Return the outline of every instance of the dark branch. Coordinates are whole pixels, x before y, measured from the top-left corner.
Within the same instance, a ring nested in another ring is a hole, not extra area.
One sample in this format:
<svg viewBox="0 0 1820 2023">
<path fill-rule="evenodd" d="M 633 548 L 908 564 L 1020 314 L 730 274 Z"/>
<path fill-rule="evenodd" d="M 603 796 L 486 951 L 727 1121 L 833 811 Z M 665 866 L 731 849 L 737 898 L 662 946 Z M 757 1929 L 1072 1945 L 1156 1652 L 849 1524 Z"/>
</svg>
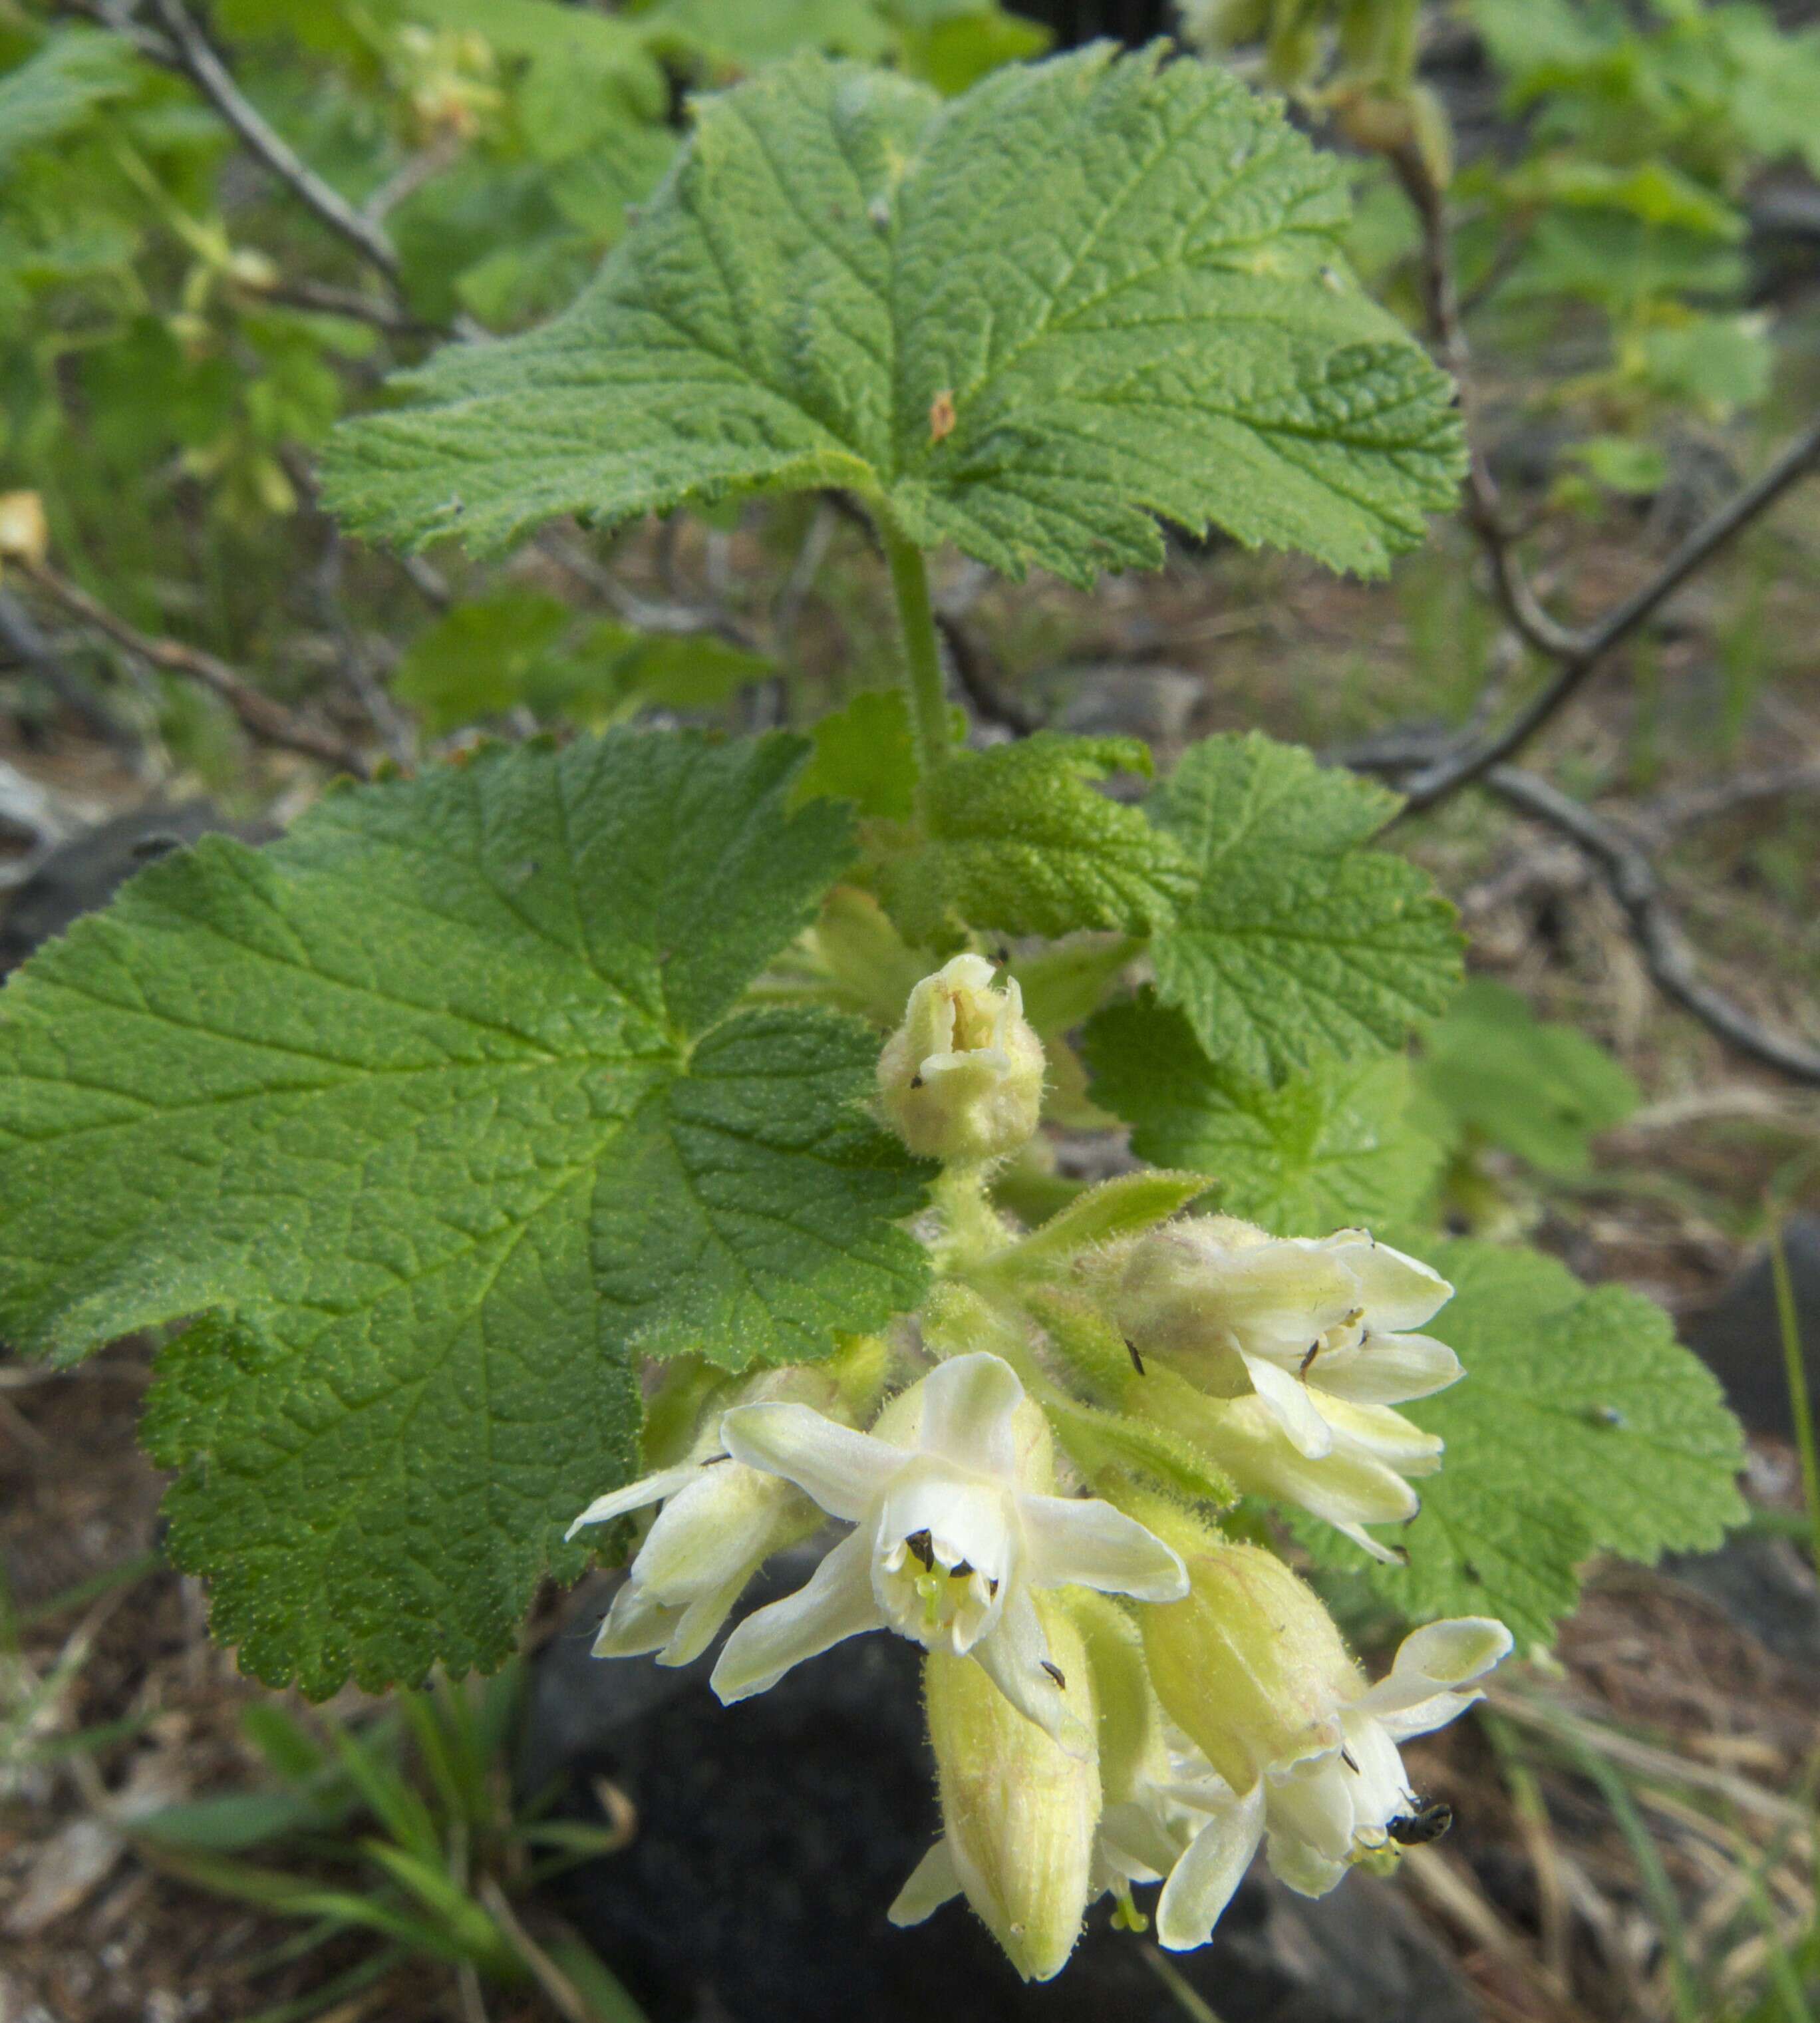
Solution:
<svg viewBox="0 0 1820 2023">
<path fill-rule="evenodd" d="M 1512 627 L 1535 650 L 1559 664 L 1554 679 L 1500 730 L 1461 748 L 1436 755 L 1402 782 L 1412 809 L 1428 808 L 1515 755 L 1581 690 L 1602 664 L 1699 569 L 1820 463 L 1820 418 L 1816 418 L 1762 475 L 1716 512 L 1672 555 L 1647 583 L 1584 631 L 1563 627 L 1542 605 L 1522 568 L 1493 481 L 1477 447 L 1471 448 L 1464 499 L 1464 517 L 1487 558 L 1499 603 Z M 1444 197 L 1416 150 L 1410 147 L 1392 153 L 1391 163 L 1421 222 L 1423 294 L 1431 338 L 1440 360 L 1454 376 L 1470 420 L 1469 357 L 1453 269 Z"/>
<path fill-rule="evenodd" d="M 159 49 L 139 42 L 144 53 L 189 78 L 250 151 L 329 228 L 362 254 L 397 289 L 401 276 L 398 257 L 387 234 L 314 172 L 247 98 L 181 0 L 153 0 L 168 38 L 168 48 Z"/>
<path fill-rule="evenodd" d="M 1623 913 L 1650 974 L 1661 990 L 1731 1046 L 1766 1066 L 1803 1082 L 1820 1085 L 1820 1051 L 1771 1032 L 1701 977 L 1692 953 L 1665 898 L 1655 869 L 1641 848 L 1587 807 L 1535 774 L 1500 764 L 1482 775 L 1483 786 L 1513 807 L 1566 836 L 1593 862 Z"/>
<path fill-rule="evenodd" d="M 264 743 L 295 751 L 364 778 L 370 776 L 371 768 L 359 749 L 330 732 L 318 729 L 251 683 L 237 671 L 203 649 L 142 634 L 85 591 L 44 564 L 26 565 L 27 578 L 70 613 L 145 662 L 196 682 L 227 704 L 250 734 Z"/>
</svg>

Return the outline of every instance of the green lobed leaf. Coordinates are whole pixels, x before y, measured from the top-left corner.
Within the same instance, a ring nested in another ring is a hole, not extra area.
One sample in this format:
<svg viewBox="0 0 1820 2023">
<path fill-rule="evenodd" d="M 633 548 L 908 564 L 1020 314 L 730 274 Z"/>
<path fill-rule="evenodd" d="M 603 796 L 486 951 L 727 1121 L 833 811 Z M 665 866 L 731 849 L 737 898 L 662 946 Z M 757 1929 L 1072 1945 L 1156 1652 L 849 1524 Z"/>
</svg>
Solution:
<svg viewBox="0 0 1820 2023">
<path fill-rule="evenodd" d="M 1470 979 L 1446 1016 L 1426 1036 L 1419 1074 L 1423 1087 L 1454 1119 L 1544 1172 L 1571 1173 L 1587 1169 L 1593 1136 L 1628 1118 L 1641 1099 L 1636 1083 L 1623 1066 L 1596 1043 L 1570 1026 L 1539 1019 L 1520 993 L 1488 978 Z"/>
<path fill-rule="evenodd" d="M 810 731 L 814 755 L 798 779 L 796 794 L 800 799 L 818 795 L 851 800 L 861 817 L 907 821 L 914 812 L 914 791 L 918 763 L 908 702 L 901 689 L 861 691 L 842 709 L 820 719 Z"/>
<path fill-rule="evenodd" d="M 619 733 L 566 747 L 491 750 L 412 781 L 333 793 L 265 851 L 213 837 L 143 872 L 114 906 L 39 953 L 0 993 L 0 1191 L 9 1238 L 0 1264 L 0 1322 L 22 1347 L 66 1359 L 129 1330 L 205 1316 L 163 1352 L 147 1426 L 155 1457 L 181 1473 L 170 1499 L 172 1557 L 214 1579 L 216 1628 L 258 1676 L 325 1694 L 352 1673 L 368 1685 L 501 1660 L 537 1579 L 583 1563 L 560 1535 L 577 1509 L 634 1466 L 639 1410 L 632 1358 L 689 1349 L 729 1367 L 815 1357 L 916 1302 L 926 1271 L 921 1248 L 894 1224 L 923 1200 L 922 1169 L 868 1121 L 875 1041 L 858 1022 L 807 1008 L 734 1008 L 753 972 L 805 924 L 851 851 L 845 812 L 826 801 L 785 814 L 800 740 L 720 746 L 695 735 Z"/>
<path fill-rule="evenodd" d="M 1098 792 L 1089 782 L 1113 772 L 1150 772 L 1150 753 L 1141 741 L 1130 738 L 1078 738 L 1042 731 L 1020 741 L 956 754 L 926 781 L 921 833 L 885 851 L 875 872 L 881 898 L 908 938 L 916 943 L 941 943 L 968 927 L 1054 937 L 1095 927 L 1147 934 L 1162 924 L 1194 888 L 1193 872 L 1179 848 L 1135 810 Z"/>
<path fill-rule="evenodd" d="M 122 37 L 79 27 L 64 30 L 46 40 L 26 61 L 0 76 L 0 169 L 6 168 L 17 155 L 53 141 L 80 123 L 96 105 L 131 90 L 135 82 L 136 58 Z"/>
<path fill-rule="evenodd" d="M 1709 1549 L 1745 1514 L 1735 1479 L 1744 1462 L 1741 1433 L 1710 1371 L 1676 1340 L 1668 1316 L 1647 1299 L 1616 1285 L 1588 1289 L 1556 1260 L 1533 1252 L 1460 1239 L 1426 1246 L 1423 1254 L 1457 1289 L 1429 1330 L 1456 1348 L 1467 1374 L 1445 1392 L 1400 1409 L 1447 1443 L 1442 1471 L 1422 1482 L 1422 1512 L 1403 1532 L 1408 1568 L 1368 1567 L 1374 1586 L 1413 1619 L 1475 1612 L 1501 1617 L 1521 1641 L 1548 1641 L 1554 1622 L 1574 1606 L 1579 1563 L 1599 1548 L 1649 1563 L 1665 1549 Z M 1306 1527 L 1305 1540 L 1327 1562 L 1363 1567 L 1365 1557 L 1337 1537 Z"/>
<path fill-rule="evenodd" d="M 1252 734 L 1211 737 L 1192 747 L 1150 804 L 1157 822 L 1183 845 L 1198 872 L 1198 890 L 1153 944 L 1157 993 L 1184 1013 L 1210 1059 L 1250 1080 L 1278 1080 L 1325 1056 L 1354 1057 L 1401 1048 L 1412 1028 L 1445 1009 L 1460 981 L 1460 942 L 1453 911 L 1424 872 L 1401 857 L 1359 847 L 1398 810 L 1396 796 L 1343 770 L 1322 767 L 1307 751 Z"/>
<path fill-rule="evenodd" d="M 1040 65 L 1007 67 L 950 102 L 902 79 L 807 55 L 701 104 L 696 134 L 675 170 L 574 308 L 543 329 L 494 346 L 451 345 L 405 382 L 411 404 L 351 425 L 331 450 L 327 476 L 334 507 L 360 530 L 413 543 L 453 532 L 487 548 L 558 512 L 612 522 L 742 486 L 843 486 L 872 499 L 919 546 L 947 542 L 1013 576 L 1040 565 L 1084 584 L 1102 570 L 1161 562 L 1157 518 L 1309 552 L 1337 567 L 1380 571 L 1451 498 L 1461 454 L 1447 382 L 1394 319 L 1346 280 L 1334 246 L 1349 209 L 1343 164 L 1315 152 L 1270 104 L 1211 65 L 1163 63 L 1161 47 L 1120 60 L 1103 44 Z"/>
<path fill-rule="evenodd" d="M 1213 1176 L 1220 1209 L 1281 1235 L 1312 1235 L 1350 1225 L 1380 1225 L 1409 1217 L 1428 1192 L 1442 1161 L 1442 1148 L 1409 1119 L 1410 1070 L 1400 1057 L 1323 1063 L 1277 1086 L 1252 1081 L 1207 1058 L 1184 1017 L 1147 991 L 1097 1014 L 1084 1036 L 1093 1100 L 1133 1125 L 1131 1149 L 1146 1159 Z"/>
</svg>

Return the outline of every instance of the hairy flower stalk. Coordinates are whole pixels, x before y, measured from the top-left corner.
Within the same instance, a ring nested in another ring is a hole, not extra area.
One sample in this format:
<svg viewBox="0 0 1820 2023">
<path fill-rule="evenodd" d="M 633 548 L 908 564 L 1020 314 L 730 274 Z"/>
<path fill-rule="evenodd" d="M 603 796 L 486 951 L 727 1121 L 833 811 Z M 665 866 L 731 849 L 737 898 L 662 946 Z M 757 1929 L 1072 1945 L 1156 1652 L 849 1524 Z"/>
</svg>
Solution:
<svg viewBox="0 0 1820 2023">
<path fill-rule="evenodd" d="M 1457 1357 L 1443 1344 L 1416 1332 L 1451 1297 L 1452 1288 L 1429 1268 L 1354 1229 L 1320 1238 L 1278 1238 L 1233 1217 L 1190 1218 L 1153 1231 L 1134 1247 L 1117 1291 L 1117 1319 L 1142 1353 L 1168 1362 L 1208 1393 L 1231 1396 L 1254 1389 L 1303 1455 L 1322 1459 L 1356 1428 L 1344 1407 L 1386 1407 L 1432 1394 L 1463 1374 Z"/>
<path fill-rule="evenodd" d="M 887 1119 L 912 1152 L 951 1163 L 975 1164 L 1002 1158 L 1021 1149 L 1036 1130 L 1041 1105 L 1045 1062 L 1041 1041 L 1023 1016 L 1021 988 L 1014 977 L 996 986 L 992 965 L 977 954 L 958 955 L 912 990 L 903 1022 L 885 1044 L 877 1067 L 880 1099 Z"/>
<path fill-rule="evenodd" d="M 766 1689 L 795 1665 L 851 1635 L 881 1626 L 980 1664 L 1014 1707 L 1077 1752 L 1088 1745 L 1057 1673 L 1034 1596 L 1069 1582 L 1154 1601 L 1172 1601 L 1186 1591 L 1180 1557 L 1135 1520 L 1102 1501 L 1054 1494 L 1052 1446 L 1046 1421 L 1007 1363 L 977 1352 L 945 1362 L 889 1406 L 871 1433 L 859 1433 L 800 1403 L 744 1406 L 724 1415 L 721 1434 L 736 1460 L 795 1483 L 831 1515 L 854 1527 L 800 1592 L 752 1614 L 730 1636 L 711 1677 L 715 1691 L 728 1703 Z"/>
</svg>

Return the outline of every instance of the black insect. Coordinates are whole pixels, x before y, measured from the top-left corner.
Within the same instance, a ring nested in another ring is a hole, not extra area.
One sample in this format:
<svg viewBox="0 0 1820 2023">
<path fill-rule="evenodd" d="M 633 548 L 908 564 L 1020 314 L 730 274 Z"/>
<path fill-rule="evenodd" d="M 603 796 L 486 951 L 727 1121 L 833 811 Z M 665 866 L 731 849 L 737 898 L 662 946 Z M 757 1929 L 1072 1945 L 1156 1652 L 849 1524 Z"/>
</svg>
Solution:
<svg viewBox="0 0 1820 2023">
<path fill-rule="evenodd" d="M 924 1078 L 919 1074 L 913 1074 L 908 1086 L 912 1089 L 919 1089 L 924 1086 Z"/>
<path fill-rule="evenodd" d="M 1432 1842 L 1445 1835 L 1454 1822 L 1454 1810 L 1450 1804 L 1438 1799 L 1417 1799 L 1413 1802 L 1415 1809 L 1412 1813 L 1388 1820 L 1386 1830 L 1393 1841 L 1403 1846 L 1423 1846 Z"/>
<path fill-rule="evenodd" d="M 1040 1661 L 1041 1667 L 1052 1679 L 1059 1689 L 1066 1690 L 1066 1681 L 1062 1668 L 1051 1660 L 1046 1659 Z"/>
<path fill-rule="evenodd" d="M 1127 1337 L 1125 1344 L 1131 1361 L 1137 1374 L 1141 1377 L 1146 1374 L 1145 1366 L 1139 1352 L 1135 1343 Z"/>
</svg>

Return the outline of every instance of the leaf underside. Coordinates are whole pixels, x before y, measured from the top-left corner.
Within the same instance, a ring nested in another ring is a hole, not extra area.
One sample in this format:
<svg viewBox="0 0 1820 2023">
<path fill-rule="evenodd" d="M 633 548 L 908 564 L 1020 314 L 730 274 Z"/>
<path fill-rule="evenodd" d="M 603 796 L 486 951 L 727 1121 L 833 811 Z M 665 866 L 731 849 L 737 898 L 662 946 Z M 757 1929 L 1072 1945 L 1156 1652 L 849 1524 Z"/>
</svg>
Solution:
<svg viewBox="0 0 1820 2023">
<path fill-rule="evenodd" d="M 1335 247 L 1349 210 L 1344 165 L 1314 150 L 1268 103 L 1210 65 L 1162 62 L 1160 47 L 1118 60 L 1104 44 L 1042 64 L 1006 68 L 954 101 L 892 75 L 809 55 L 699 104 L 696 130 L 676 170 L 572 309 L 542 329 L 498 344 L 450 346 L 405 383 L 411 405 L 349 424 L 330 449 L 329 498 L 351 527 L 407 543 L 455 533 L 484 550 L 564 512 L 610 523 L 740 488 L 843 486 L 881 503 L 908 538 L 928 548 L 946 541 L 1013 576 L 1038 565 L 1084 584 L 1101 571 L 1160 562 L 1158 518 L 1310 553 L 1336 567 L 1376 573 L 1423 537 L 1424 515 L 1449 503 L 1461 462 L 1448 382 L 1392 317 L 1351 285 Z"/>
<path fill-rule="evenodd" d="M 894 1224 L 922 1201 L 922 1171 L 866 1115 L 875 1043 L 858 1023 L 810 1010 L 734 1008 L 747 981 L 802 926 L 852 853 L 845 812 L 826 801 L 784 814 L 801 741 L 718 747 L 693 735 L 622 733 L 554 750 L 492 751 L 411 781 L 331 793 L 282 841 L 260 851 L 217 838 L 146 870 L 114 906 L 42 951 L 0 993 L 0 1178 L 10 1240 L 0 1264 L 0 1321 L 23 1346 L 67 1359 L 130 1330 L 205 1316 L 164 1353 L 148 1417 L 148 1442 L 179 1477 L 170 1501 L 174 1556 L 214 1579 L 216 1627 L 258 1676 L 329 1692 L 350 1673 L 369 1685 L 500 1660 L 539 1575 L 583 1563 L 559 1538 L 577 1509 L 634 1465 L 639 1415 L 633 1357 L 692 1349 L 729 1366 L 824 1355 L 835 1331 L 870 1329 L 919 1297 L 924 1254 Z"/>
</svg>

